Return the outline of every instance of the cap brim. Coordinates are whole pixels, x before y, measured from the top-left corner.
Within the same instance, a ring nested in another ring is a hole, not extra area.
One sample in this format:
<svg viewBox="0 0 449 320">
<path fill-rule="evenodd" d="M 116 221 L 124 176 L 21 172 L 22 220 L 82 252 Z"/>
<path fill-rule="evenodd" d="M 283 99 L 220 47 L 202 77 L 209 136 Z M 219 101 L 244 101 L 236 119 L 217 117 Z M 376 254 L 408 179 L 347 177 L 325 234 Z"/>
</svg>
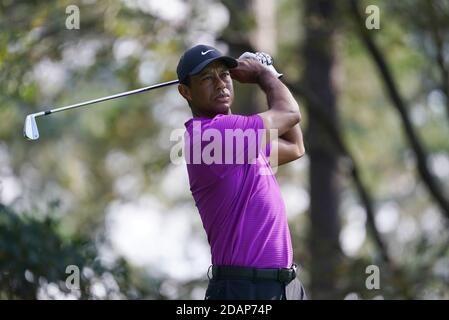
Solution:
<svg viewBox="0 0 449 320">
<path fill-rule="evenodd" d="M 221 57 L 217 57 L 209 59 L 204 61 L 193 69 L 189 74 L 189 76 L 194 75 L 199 73 L 209 64 L 215 61 L 220 60 L 224 62 L 227 67 L 231 69 L 236 67 L 239 65 L 238 64 L 237 60 L 231 57 L 227 56 L 219 56 Z"/>
</svg>

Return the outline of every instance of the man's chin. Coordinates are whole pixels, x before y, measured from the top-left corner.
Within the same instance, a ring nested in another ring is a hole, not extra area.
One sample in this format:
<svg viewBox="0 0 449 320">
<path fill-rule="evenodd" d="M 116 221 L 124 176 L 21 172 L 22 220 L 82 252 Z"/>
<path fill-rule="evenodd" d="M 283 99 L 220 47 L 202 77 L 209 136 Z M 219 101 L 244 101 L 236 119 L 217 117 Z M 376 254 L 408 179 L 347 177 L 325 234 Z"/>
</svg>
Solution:
<svg viewBox="0 0 449 320">
<path fill-rule="evenodd" d="M 223 114 L 228 115 L 226 114 L 231 114 L 231 108 L 230 104 L 221 104 L 217 106 L 216 110 L 217 114 Z"/>
</svg>

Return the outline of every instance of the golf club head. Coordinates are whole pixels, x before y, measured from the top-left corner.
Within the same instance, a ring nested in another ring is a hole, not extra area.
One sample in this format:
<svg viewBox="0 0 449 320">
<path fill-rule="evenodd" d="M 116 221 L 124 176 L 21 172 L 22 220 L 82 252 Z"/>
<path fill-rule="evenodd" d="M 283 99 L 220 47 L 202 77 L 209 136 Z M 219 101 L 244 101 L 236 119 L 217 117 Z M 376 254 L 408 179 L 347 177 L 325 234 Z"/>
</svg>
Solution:
<svg viewBox="0 0 449 320">
<path fill-rule="evenodd" d="M 33 114 L 27 116 L 25 121 L 23 133 L 25 138 L 29 140 L 35 140 L 39 139 L 39 133 L 35 118 L 36 116 Z"/>
</svg>

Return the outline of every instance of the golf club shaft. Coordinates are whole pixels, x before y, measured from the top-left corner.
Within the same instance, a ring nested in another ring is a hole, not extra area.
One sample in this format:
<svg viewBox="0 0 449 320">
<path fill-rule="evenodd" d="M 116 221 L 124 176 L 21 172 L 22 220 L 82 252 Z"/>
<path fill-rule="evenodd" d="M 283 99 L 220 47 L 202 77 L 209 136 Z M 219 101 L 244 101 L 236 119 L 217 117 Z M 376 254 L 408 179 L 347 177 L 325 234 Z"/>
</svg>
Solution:
<svg viewBox="0 0 449 320">
<path fill-rule="evenodd" d="M 116 94 L 109 96 L 95 99 L 59 108 L 40 112 L 35 114 L 36 117 L 50 114 L 80 107 L 105 101 L 114 99 L 126 96 L 140 93 L 145 92 L 150 90 L 172 85 L 179 83 L 179 79 L 170 81 L 146 87 L 125 92 Z"/>
</svg>

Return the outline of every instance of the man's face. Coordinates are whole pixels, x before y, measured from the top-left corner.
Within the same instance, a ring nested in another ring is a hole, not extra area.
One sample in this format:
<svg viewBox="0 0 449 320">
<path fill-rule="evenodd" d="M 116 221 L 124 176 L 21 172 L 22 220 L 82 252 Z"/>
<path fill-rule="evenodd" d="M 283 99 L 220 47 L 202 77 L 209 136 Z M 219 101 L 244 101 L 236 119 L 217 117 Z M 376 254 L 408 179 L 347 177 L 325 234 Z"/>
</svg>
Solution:
<svg viewBox="0 0 449 320">
<path fill-rule="evenodd" d="M 211 63 L 198 74 L 190 76 L 190 86 L 180 85 L 185 88 L 180 89 L 181 94 L 189 101 L 194 116 L 200 116 L 213 117 L 218 114 L 231 114 L 230 110 L 234 96 L 232 80 L 227 66 L 222 61 L 216 61 Z"/>
</svg>

